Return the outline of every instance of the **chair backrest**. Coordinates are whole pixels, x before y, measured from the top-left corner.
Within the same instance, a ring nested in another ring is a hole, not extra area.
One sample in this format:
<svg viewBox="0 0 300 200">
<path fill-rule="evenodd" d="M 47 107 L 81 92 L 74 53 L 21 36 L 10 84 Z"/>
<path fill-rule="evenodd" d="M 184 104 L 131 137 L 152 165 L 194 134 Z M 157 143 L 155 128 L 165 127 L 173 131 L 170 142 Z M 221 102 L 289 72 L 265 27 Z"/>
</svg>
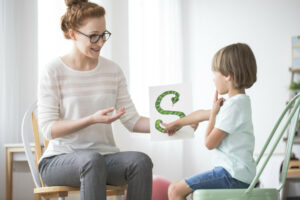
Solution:
<svg viewBox="0 0 300 200">
<path fill-rule="evenodd" d="M 25 154 L 30 168 L 31 174 L 32 176 L 36 187 L 41 187 L 45 185 L 42 181 L 37 167 L 38 163 L 37 163 L 40 158 L 42 154 L 42 149 L 41 147 L 39 135 L 37 121 L 34 112 L 35 111 L 37 106 L 36 102 L 35 102 L 28 108 L 24 115 L 22 123 L 22 130 L 21 130 L 23 145 L 24 143 Z M 34 141 L 35 145 L 34 144 L 35 154 L 35 159 L 34 156 L 33 156 L 29 140 L 30 133 L 32 135 L 33 133 L 34 137 Z"/>
<path fill-rule="evenodd" d="M 290 161 L 290 157 L 296 130 L 299 119 L 300 105 L 300 93 L 291 100 L 286 107 L 277 121 L 267 140 L 256 161 L 257 166 L 260 163 L 261 159 L 265 153 L 266 149 L 269 147 L 271 148 L 260 168 L 257 171 L 257 173 L 246 192 L 247 193 L 252 191 L 259 179 L 262 173 L 275 150 L 278 144 L 288 129 L 288 139 L 287 143 L 283 167 L 281 175 L 280 186 L 279 184 L 278 190 L 281 190 L 284 186 L 287 173 L 288 166 Z M 277 130 L 280 124 L 282 127 L 281 132 L 280 130 L 279 134 Z M 274 145 L 270 146 L 272 140 Z M 279 135 L 275 138 L 275 133 Z M 287 120 L 283 120 L 285 116 Z"/>
</svg>

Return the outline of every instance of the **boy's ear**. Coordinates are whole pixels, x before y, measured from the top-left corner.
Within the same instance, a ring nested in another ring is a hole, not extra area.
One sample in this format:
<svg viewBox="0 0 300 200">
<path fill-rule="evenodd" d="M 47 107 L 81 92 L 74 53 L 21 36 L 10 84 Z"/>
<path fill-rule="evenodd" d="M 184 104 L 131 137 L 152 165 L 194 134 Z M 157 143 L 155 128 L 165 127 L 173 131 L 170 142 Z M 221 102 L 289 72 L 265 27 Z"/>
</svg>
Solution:
<svg viewBox="0 0 300 200">
<path fill-rule="evenodd" d="M 231 81 L 232 80 L 230 75 L 227 75 L 225 78 L 226 81 Z"/>
</svg>

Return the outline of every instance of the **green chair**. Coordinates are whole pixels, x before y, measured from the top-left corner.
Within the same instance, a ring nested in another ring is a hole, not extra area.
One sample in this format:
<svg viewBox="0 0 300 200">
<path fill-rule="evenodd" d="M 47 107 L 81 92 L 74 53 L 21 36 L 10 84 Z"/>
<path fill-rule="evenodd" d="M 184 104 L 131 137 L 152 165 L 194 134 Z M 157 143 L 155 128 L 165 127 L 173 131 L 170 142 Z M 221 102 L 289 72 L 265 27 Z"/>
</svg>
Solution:
<svg viewBox="0 0 300 200">
<path fill-rule="evenodd" d="M 275 125 L 265 144 L 256 161 L 257 166 L 260 161 L 271 141 L 272 139 L 273 143 L 271 148 L 264 161 L 259 169 L 257 169 L 257 173 L 250 185 L 247 189 L 201 189 L 194 191 L 193 196 L 194 200 L 280 200 L 280 192 L 283 187 L 284 186 L 292 148 L 299 117 L 300 105 L 300 94 L 298 94 L 290 101 L 282 113 Z M 278 188 L 254 188 L 273 153 L 279 142 L 282 138 L 287 129 L 288 127 L 288 138 L 283 166 L 281 174 L 281 179 Z M 276 140 L 273 140 L 273 137 L 276 132 L 277 136 Z M 280 132 L 277 131 L 279 125 L 282 127 Z M 285 121 L 283 118 L 286 116 Z"/>
</svg>

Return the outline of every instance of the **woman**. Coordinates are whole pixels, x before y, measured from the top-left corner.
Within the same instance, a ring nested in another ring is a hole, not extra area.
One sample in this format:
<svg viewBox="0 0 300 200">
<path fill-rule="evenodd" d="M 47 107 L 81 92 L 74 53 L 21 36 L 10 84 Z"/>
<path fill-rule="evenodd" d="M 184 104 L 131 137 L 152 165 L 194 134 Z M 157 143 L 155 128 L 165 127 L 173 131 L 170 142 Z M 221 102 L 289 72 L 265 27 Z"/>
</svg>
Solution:
<svg viewBox="0 0 300 200">
<path fill-rule="evenodd" d="M 39 169 L 43 180 L 48 186 L 55 185 L 80 186 L 80 200 L 106 200 L 106 184 L 113 185 L 123 185 L 128 184 L 127 199 L 134 200 L 150 200 L 152 189 L 152 160 L 146 155 L 139 152 L 120 152 L 115 144 L 112 132 L 111 123 L 119 118 L 128 131 L 150 133 L 149 119 L 139 116 L 127 90 L 126 80 L 120 67 L 113 62 L 100 56 L 101 49 L 111 34 L 106 28 L 105 11 L 103 7 L 85 0 L 66 0 L 67 10 L 61 21 L 61 27 L 65 37 L 72 40 L 74 44 L 73 50 L 65 55 L 54 60 L 47 68 L 40 82 L 38 96 L 38 112 L 40 129 L 46 139 L 50 141 L 47 149 L 39 162 Z M 115 114 L 110 114 L 116 109 Z"/>
</svg>

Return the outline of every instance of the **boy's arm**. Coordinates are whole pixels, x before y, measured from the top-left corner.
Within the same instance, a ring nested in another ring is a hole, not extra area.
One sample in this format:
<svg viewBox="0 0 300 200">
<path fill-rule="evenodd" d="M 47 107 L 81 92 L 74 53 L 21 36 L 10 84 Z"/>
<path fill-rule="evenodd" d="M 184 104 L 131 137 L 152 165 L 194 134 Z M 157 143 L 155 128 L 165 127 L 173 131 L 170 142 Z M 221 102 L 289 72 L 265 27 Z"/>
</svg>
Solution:
<svg viewBox="0 0 300 200">
<path fill-rule="evenodd" d="M 177 120 L 174 122 L 178 121 L 177 122 L 176 124 L 181 127 L 184 126 L 189 125 L 196 124 L 203 121 L 209 120 L 210 112 L 210 110 L 197 110 L 184 117 Z"/>
<path fill-rule="evenodd" d="M 197 124 L 200 122 L 208 120 L 210 115 L 210 110 L 197 110 L 184 117 L 177 120 L 168 124 L 165 123 L 163 124 L 165 127 L 164 131 L 171 135 L 175 134 L 178 129 L 183 126 L 195 124 Z"/>
<path fill-rule="evenodd" d="M 225 100 L 224 98 L 218 98 L 218 92 L 216 91 L 214 100 L 213 107 L 210 113 L 209 121 L 205 137 L 205 144 L 208 149 L 211 150 L 217 147 L 218 147 L 222 140 L 227 134 L 227 133 L 219 129 L 215 128 L 216 115 L 217 115 L 220 109 L 220 108 Z"/>
<path fill-rule="evenodd" d="M 210 117 L 206 133 L 205 138 L 205 146 L 210 150 L 211 150 L 219 146 L 224 137 L 228 134 L 227 133 L 217 128 L 214 128 L 215 124 L 216 116 L 217 115 L 212 112 L 211 116 Z"/>
</svg>

